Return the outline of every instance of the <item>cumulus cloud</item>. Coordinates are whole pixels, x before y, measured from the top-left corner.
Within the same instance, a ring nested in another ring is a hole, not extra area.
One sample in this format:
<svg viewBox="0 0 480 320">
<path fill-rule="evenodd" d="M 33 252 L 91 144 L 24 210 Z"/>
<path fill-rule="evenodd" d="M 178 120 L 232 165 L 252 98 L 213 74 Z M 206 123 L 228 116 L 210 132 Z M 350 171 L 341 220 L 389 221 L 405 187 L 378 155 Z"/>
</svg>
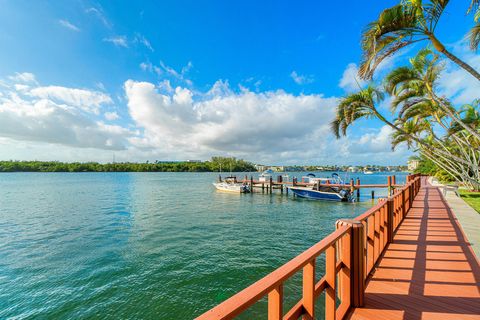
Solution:
<svg viewBox="0 0 480 320">
<path fill-rule="evenodd" d="M 294 82 L 300 85 L 312 83 L 314 82 L 314 77 L 311 75 L 301 75 L 296 72 L 297 71 L 292 71 L 290 75 Z"/>
<path fill-rule="evenodd" d="M 78 27 L 67 20 L 65 19 L 61 19 L 58 21 L 60 25 L 70 30 L 78 32 L 80 31 L 80 27 L 79 29 Z"/>
<path fill-rule="evenodd" d="M 412 153 L 405 145 L 399 145 L 392 153 L 391 146 L 391 134 L 393 133 L 393 129 L 386 125 L 378 129 L 370 128 L 367 133 L 357 136 L 351 136 L 338 141 L 339 149 L 339 157 L 343 159 L 348 159 L 348 163 L 371 164 L 375 163 L 384 164 L 404 164 Z"/>
<path fill-rule="evenodd" d="M 114 112 L 105 112 L 104 115 L 105 119 L 109 120 L 111 121 L 116 120 L 120 118 L 117 112 L 113 111 Z"/>
<path fill-rule="evenodd" d="M 358 66 L 354 63 L 350 63 L 346 68 L 343 73 L 341 80 L 340 78 L 339 87 L 341 88 L 348 92 L 354 91 L 357 90 L 362 87 L 366 84 L 366 82 L 358 77 Z"/>
<path fill-rule="evenodd" d="M 108 125 L 95 119 L 91 115 L 95 112 L 104 104 L 112 102 L 110 97 L 94 91 L 53 86 L 42 87 L 40 86 L 32 87 L 15 84 L 1 90 L 0 103 L 0 137 L 21 141 L 31 141 L 57 144 L 79 148 L 96 148 L 110 150 L 125 150 L 129 137 L 133 137 L 136 133 L 119 126 Z"/>
<path fill-rule="evenodd" d="M 113 44 L 118 47 L 123 47 L 128 48 L 128 41 L 126 36 L 120 35 L 116 35 L 118 36 L 114 36 L 106 38 L 103 39 L 104 42 L 108 42 Z"/>
<path fill-rule="evenodd" d="M 82 109 L 87 112 L 91 112 L 98 114 L 100 106 L 104 104 L 109 104 L 113 102 L 109 95 L 102 92 L 57 86 L 47 86 L 43 87 L 35 87 L 27 93 L 33 97 L 52 100 Z"/>
<path fill-rule="evenodd" d="M 219 80 L 206 91 L 199 92 L 184 86 L 173 86 L 168 78 L 156 83 L 128 80 L 123 84 L 128 115 L 120 125 L 114 125 L 107 122 L 119 119 L 118 113 L 112 109 L 112 99 L 107 94 L 94 90 L 49 86 L 42 86 L 36 82 L 34 75 L 17 74 L 7 79 L 0 88 L 0 154 L 18 155 L 22 159 L 30 155 L 25 150 L 36 150 L 29 157 L 39 155 L 47 157 L 52 154 L 45 150 L 59 150 L 58 160 L 70 160 L 70 155 L 79 159 L 109 161 L 114 150 L 117 160 L 138 161 L 161 159 L 207 159 L 214 155 L 235 156 L 257 162 L 285 164 L 306 163 L 358 163 L 362 158 L 366 162 L 376 161 L 383 164 L 387 153 L 391 156 L 387 127 L 357 137 L 353 135 L 348 139 L 336 140 L 330 132 L 329 124 L 334 115 L 337 98 L 324 96 L 320 94 L 296 95 L 281 91 L 253 92 L 246 88 L 236 90 L 231 88 L 228 81 Z M 14 149 L 14 141 L 25 148 Z M 188 72 L 188 65 L 178 73 Z"/>
<path fill-rule="evenodd" d="M 172 94 L 161 93 L 153 83 L 129 80 L 124 83 L 130 116 L 138 127 L 144 128 L 145 134 L 143 142 L 157 148 L 168 149 L 175 154 L 179 152 L 206 156 L 217 153 L 242 154 L 257 152 L 269 153 L 273 151 L 277 154 L 286 150 L 300 150 L 305 147 L 322 149 L 325 143 L 321 137 L 329 132 L 329 122 L 333 116 L 336 99 L 324 97 L 320 95 L 301 95 L 297 96 L 280 91 L 260 93 L 255 93 L 245 90 L 237 94 L 230 89 L 227 82 L 218 82 L 206 93 L 194 100 L 193 92 L 185 88 L 177 87 Z"/>
</svg>

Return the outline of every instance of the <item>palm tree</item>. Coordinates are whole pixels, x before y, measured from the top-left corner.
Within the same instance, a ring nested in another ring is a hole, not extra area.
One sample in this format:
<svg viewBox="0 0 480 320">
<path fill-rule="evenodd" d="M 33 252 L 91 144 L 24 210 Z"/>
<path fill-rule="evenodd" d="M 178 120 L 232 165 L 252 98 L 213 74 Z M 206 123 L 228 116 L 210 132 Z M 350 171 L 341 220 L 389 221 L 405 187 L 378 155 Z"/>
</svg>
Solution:
<svg viewBox="0 0 480 320">
<path fill-rule="evenodd" d="M 429 41 L 437 51 L 443 54 L 448 58 L 464 69 L 480 81 L 480 73 L 475 70 L 469 65 L 447 50 L 443 44 L 439 41 L 435 35 L 435 30 L 440 18 L 449 2 L 448 0 L 429 0 L 426 4 L 419 0 L 403 0 L 400 4 L 387 9 L 382 12 L 377 20 L 369 24 L 363 34 L 362 39 L 363 60 L 359 69 L 359 76 L 365 79 L 371 79 L 375 70 L 384 59 L 394 54 L 403 48 L 421 41 Z M 472 0 L 477 4 L 479 0 Z"/>
<path fill-rule="evenodd" d="M 462 121 L 457 111 L 446 99 L 439 97 L 435 94 L 434 89 L 443 67 L 438 61 L 438 55 L 434 54 L 431 49 L 426 48 L 419 51 L 416 56 L 410 59 L 410 66 L 399 67 L 395 69 L 387 75 L 384 82 L 386 91 L 391 94 L 394 98 L 391 105 L 394 112 L 402 104 L 398 117 L 406 116 L 408 118 L 417 115 L 433 116 L 435 121 L 448 131 L 447 124 L 442 121 L 447 115 L 458 125 L 469 132 L 473 136 L 480 141 L 480 134 L 476 129 L 475 124 Z"/>
<path fill-rule="evenodd" d="M 472 12 L 476 12 L 474 14 L 474 20 L 475 24 L 472 28 L 469 33 L 470 42 L 470 46 L 472 50 L 476 50 L 478 47 L 480 43 L 480 0 L 472 0 L 469 8 L 468 13 Z"/>
</svg>

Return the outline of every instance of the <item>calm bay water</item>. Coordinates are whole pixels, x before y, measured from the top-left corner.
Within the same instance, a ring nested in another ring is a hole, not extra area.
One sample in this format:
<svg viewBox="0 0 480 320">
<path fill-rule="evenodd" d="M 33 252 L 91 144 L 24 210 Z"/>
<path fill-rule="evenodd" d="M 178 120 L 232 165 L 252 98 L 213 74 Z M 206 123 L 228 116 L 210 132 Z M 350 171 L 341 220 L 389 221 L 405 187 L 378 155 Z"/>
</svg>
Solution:
<svg viewBox="0 0 480 320">
<path fill-rule="evenodd" d="M 90 318 L 120 319 L 190 319 L 202 313 L 253 282 L 300 253 L 334 230 L 334 223 L 337 219 L 354 217 L 372 206 L 369 190 L 363 192 L 361 202 L 353 204 L 311 201 L 272 194 L 235 195 L 216 192 L 211 184 L 218 175 L 213 173 L 6 173 L 0 176 L 0 319 L 49 318 L 69 319 Z M 351 174 L 353 178 L 360 177 L 363 183 L 385 183 L 387 174 L 377 173 L 373 175 Z M 298 289 L 299 282 L 296 278 L 286 284 L 285 293 Z M 261 303 L 243 317 L 254 317 L 266 306 Z M 397 174 L 397 181 L 403 182 L 406 176 Z M 286 301 L 287 307 L 293 305 L 295 298 Z M 376 190 L 377 195 L 385 195 L 386 191 Z"/>
</svg>

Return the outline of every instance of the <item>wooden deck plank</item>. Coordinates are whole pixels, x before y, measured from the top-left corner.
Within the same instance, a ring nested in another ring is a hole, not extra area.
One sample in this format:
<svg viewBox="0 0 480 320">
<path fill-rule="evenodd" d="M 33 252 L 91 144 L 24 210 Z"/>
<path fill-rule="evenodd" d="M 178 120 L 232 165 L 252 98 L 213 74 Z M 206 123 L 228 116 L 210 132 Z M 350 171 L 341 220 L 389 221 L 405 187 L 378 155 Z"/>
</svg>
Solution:
<svg viewBox="0 0 480 320">
<path fill-rule="evenodd" d="M 386 319 L 416 320 L 429 319 L 439 320 L 444 319 L 480 319 L 480 265 L 453 213 L 448 206 L 438 188 L 427 185 L 425 181 L 410 210 L 395 234 L 393 242 L 387 248 L 383 256 L 375 268 L 367 284 L 364 307 L 352 310 L 349 320 Z"/>
</svg>

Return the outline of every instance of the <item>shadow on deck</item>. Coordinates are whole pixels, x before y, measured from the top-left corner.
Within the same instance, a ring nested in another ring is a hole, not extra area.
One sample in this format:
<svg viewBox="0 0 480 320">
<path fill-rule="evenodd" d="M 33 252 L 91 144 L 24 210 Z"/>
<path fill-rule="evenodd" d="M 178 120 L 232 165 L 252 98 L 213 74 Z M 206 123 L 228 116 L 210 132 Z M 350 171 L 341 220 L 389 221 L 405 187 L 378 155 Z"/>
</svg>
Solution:
<svg viewBox="0 0 480 320">
<path fill-rule="evenodd" d="M 438 188 L 428 186 L 426 182 L 413 202 L 413 206 L 395 233 L 393 242 L 387 248 L 368 281 L 365 296 L 365 307 L 353 309 L 350 316 L 351 320 L 364 319 L 412 320 L 423 319 L 480 319 L 480 266 L 455 217 Z"/>
</svg>

